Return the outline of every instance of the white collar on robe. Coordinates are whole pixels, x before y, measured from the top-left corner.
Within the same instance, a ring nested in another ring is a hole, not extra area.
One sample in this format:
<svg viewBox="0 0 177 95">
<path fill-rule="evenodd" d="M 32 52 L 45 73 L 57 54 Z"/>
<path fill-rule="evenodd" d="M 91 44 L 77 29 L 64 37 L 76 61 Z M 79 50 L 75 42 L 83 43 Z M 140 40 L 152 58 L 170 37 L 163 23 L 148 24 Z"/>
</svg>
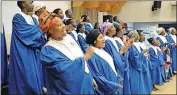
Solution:
<svg viewBox="0 0 177 95">
<path fill-rule="evenodd" d="M 153 46 L 150 46 L 154 51 L 156 55 L 158 55 L 157 51 L 158 47 L 151 45 Z"/>
<path fill-rule="evenodd" d="M 123 41 L 118 37 L 114 37 L 114 39 L 118 41 L 122 46 L 124 45 Z"/>
<path fill-rule="evenodd" d="M 145 42 L 140 42 L 140 46 L 143 50 L 147 49 L 147 48 L 144 43 Z"/>
<path fill-rule="evenodd" d="M 76 31 L 74 30 L 72 31 L 71 31 L 75 37 L 76 39 L 77 41 L 78 39 L 77 35 L 78 35 Z"/>
<path fill-rule="evenodd" d="M 93 28 L 92 24 L 87 22 L 84 23 L 86 23 L 92 28 Z"/>
<path fill-rule="evenodd" d="M 170 34 L 170 35 L 176 44 L 176 35 L 174 35 Z"/>
<path fill-rule="evenodd" d="M 26 15 L 26 14 L 22 12 L 18 13 L 21 14 L 24 18 L 28 24 L 33 25 L 34 25 L 34 22 L 31 16 L 30 15 Z"/>
<path fill-rule="evenodd" d="M 3 23 L 1 29 L 1 34 L 4 34 L 4 28 Z"/>
<path fill-rule="evenodd" d="M 119 49 L 117 44 L 114 38 L 108 37 L 110 36 L 105 36 L 105 40 L 110 40 L 116 48 L 119 53 Z"/>
<path fill-rule="evenodd" d="M 107 52 L 102 49 L 94 48 L 94 52 L 108 63 L 113 71 L 116 75 L 117 77 L 117 74 L 114 63 L 112 58 Z"/>
<path fill-rule="evenodd" d="M 84 37 L 85 40 L 86 38 L 86 34 L 84 33 L 80 33 L 79 31 L 78 35 L 82 35 L 80 36 Z"/>
<path fill-rule="evenodd" d="M 35 18 L 36 18 L 37 22 L 39 23 L 38 19 L 39 17 L 38 16 L 34 14 L 35 15 L 31 15 Z"/>
<path fill-rule="evenodd" d="M 141 52 L 140 43 L 141 42 L 133 42 L 133 45 L 137 48 L 139 52 Z"/>
<path fill-rule="evenodd" d="M 74 60 L 80 57 L 84 57 L 84 55 L 82 51 L 78 45 L 75 41 L 71 36 L 67 34 L 68 35 L 64 37 L 62 41 L 58 41 L 51 38 L 49 40 L 45 46 L 51 46 L 57 49 L 58 50 L 70 59 L 73 60 Z M 86 61 L 85 62 L 85 72 L 88 73 L 89 73 L 89 71 Z"/>
<path fill-rule="evenodd" d="M 159 38 L 165 43 L 167 43 L 166 37 L 161 35 L 159 35 Z"/>
</svg>

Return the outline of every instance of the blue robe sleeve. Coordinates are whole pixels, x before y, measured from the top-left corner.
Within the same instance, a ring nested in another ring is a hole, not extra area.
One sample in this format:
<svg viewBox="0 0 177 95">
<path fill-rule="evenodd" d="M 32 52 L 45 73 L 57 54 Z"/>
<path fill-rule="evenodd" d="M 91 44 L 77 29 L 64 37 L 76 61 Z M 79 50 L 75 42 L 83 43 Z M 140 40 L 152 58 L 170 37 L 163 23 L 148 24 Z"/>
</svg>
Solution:
<svg viewBox="0 0 177 95">
<path fill-rule="evenodd" d="M 41 53 L 41 62 L 43 66 L 46 70 L 47 73 L 51 75 L 48 76 L 50 80 L 51 79 L 52 83 L 47 85 L 50 85 L 49 89 L 49 93 L 53 93 L 53 89 L 60 90 L 61 90 L 62 93 L 76 93 L 80 92 L 82 86 L 82 82 L 84 78 L 84 76 L 85 70 L 84 72 L 85 66 L 85 62 L 83 57 L 73 60 L 68 59 L 67 57 L 60 52 L 54 48 L 50 46 L 46 46 L 42 48 Z M 54 88 L 51 87 L 55 86 L 54 87 Z"/>
<path fill-rule="evenodd" d="M 83 50 L 84 54 L 85 53 L 88 47 L 88 44 L 87 44 L 85 39 L 82 37 L 84 36 L 78 35 L 78 40 L 82 50 Z"/>
<path fill-rule="evenodd" d="M 100 88 L 106 92 L 114 92 L 115 91 L 119 88 L 120 84 L 119 86 L 118 81 L 116 82 L 110 81 L 105 78 L 104 75 L 101 74 L 102 70 L 101 72 L 99 68 L 96 64 L 100 64 L 97 62 L 104 62 L 99 59 L 96 58 L 98 57 L 93 55 L 89 61 L 88 60 L 89 67 L 94 79 L 95 79 L 98 85 L 98 88 Z M 108 64 L 107 62 L 106 64 Z"/>
<path fill-rule="evenodd" d="M 12 24 L 13 22 L 13 31 L 14 33 L 21 42 L 27 46 L 34 47 L 39 47 L 43 46 L 46 42 L 46 40 L 44 36 L 44 34 L 40 29 L 38 23 L 37 25 L 37 21 L 34 17 L 33 20 L 35 24 L 34 25 L 30 25 L 26 23 L 25 19 L 19 14 L 16 14 L 13 19 Z"/>
<path fill-rule="evenodd" d="M 116 39 L 116 44 L 118 45 L 119 51 L 122 47 L 122 46 Z"/>
<path fill-rule="evenodd" d="M 110 40 L 106 40 L 105 43 L 105 45 L 104 50 L 108 53 L 109 53 L 113 59 L 115 66 L 116 70 L 125 71 L 128 67 L 124 62 L 126 58 L 119 53 L 111 42 Z"/>
<path fill-rule="evenodd" d="M 7 56 L 6 40 L 5 38 L 4 25 L 3 28 L 2 26 L 3 30 L 1 34 L 1 85 L 3 83 L 7 83 L 8 81 L 8 69 Z"/>
<path fill-rule="evenodd" d="M 132 45 L 129 49 L 129 59 L 130 65 L 131 63 L 133 67 L 139 71 L 142 71 L 142 67 L 143 61 L 142 62 L 143 57 L 142 53 L 139 53 L 137 49 L 136 51 L 136 47 Z"/>
<path fill-rule="evenodd" d="M 151 48 L 149 48 L 149 52 L 150 60 L 151 65 L 150 63 L 150 69 L 153 70 L 157 68 L 157 67 L 161 65 L 161 62 L 158 56 L 160 55 L 157 55 L 157 57 L 153 49 Z"/>
</svg>

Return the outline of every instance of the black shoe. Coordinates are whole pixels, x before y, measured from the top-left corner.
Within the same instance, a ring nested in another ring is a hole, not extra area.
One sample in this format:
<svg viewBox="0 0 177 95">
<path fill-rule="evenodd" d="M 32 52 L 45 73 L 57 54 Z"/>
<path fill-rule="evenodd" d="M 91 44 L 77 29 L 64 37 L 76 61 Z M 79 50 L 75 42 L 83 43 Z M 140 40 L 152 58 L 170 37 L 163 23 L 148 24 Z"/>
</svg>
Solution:
<svg viewBox="0 0 177 95">
<path fill-rule="evenodd" d="M 157 91 L 158 89 L 154 87 L 153 88 L 152 90 L 154 91 Z"/>
<path fill-rule="evenodd" d="M 153 86 L 153 89 L 160 90 L 156 88 L 154 84 Z"/>
</svg>

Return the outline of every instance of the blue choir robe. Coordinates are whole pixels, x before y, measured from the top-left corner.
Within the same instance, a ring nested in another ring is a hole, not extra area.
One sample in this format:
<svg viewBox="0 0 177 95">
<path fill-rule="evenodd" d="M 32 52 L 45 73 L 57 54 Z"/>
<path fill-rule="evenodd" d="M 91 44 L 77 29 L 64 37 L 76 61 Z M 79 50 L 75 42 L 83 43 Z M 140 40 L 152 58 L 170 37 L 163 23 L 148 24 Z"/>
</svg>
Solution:
<svg viewBox="0 0 177 95">
<path fill-rule="evenodd" d="M 118 52 L 118 50 L 112 42 L 111 40 L 115 40 L 110 38 L 111 37 L 105 36 L 105 40 L 106 38 L 105 43 L 105 47 L 103 49 L 109 54 L 110 54 L 113 59 L 116 70 L 118 74 L 120 74 L 123 79 L 126 78 L 123 76 L 129 76 L 127 74 L 129 73 L 123 73 L 128 70 L 128 66 L 125 61 L 126 57 L 125 59 L 125 56 L 120 54 L 120 52 Z M 122 94 L 123 92 L 123 90 L 120 90 L 119 93 Z M 121 82 L 121 85 L 123 85 L 123 82 L 125 81 Z"/>
<path fill-rule="evenodd" d="M 3 84 L 3 83 L 6 84 L 8 83 L 8 68 L 7 55 L 6 41 L 5 35 L 4 26 L 2 26 L 1 37 L 1 84 Z M 0 86 L 2 87 L 4 85 Z"/>
<path fill-rule="evenodd" d="M 125 64 L 127 64 L 127 69 L 125 72 L 124 70 L 124 75 L 123 78 L 124 76 L 123 89 L 123 94 L 131 94 L 130 86 L 129 79 L 129 71 L 128 67 L 129 69 L 128 57 L 129 53 L 128 50 L 125 54 L 124 52 L 125 60 Z M 124 44 L 123 45 L 123 41 L 119 38 L 116 37 L 114 38 L 117 45 L 119 49 L 120 50 Z"/>
<path fill-rule="evenodd" d="M 92 75 L 96 82 L 98 86 L 98 91 L 99 89 L 101 93 L 106 95 L 111 94 L 111 95 L 114 94 L 118 94 L 118 92 L 117 92 L 120 85 L 119 82 L 122 81 L 121 77 L 118 75 L 117 74 L 113 61 L 112 57 L 105 51 L 103 49 L 99 49 L 95 48 L 95 52 L 93 56 L 92 54 L 91 60 L 90 58 L 88 62 L 89 68 L 90 70 Z"/>
<path fill-rule="evenodd" d="M 145 90 L 144 85 L 145 85 L 143 81 L 143 55 L 140 48 L 138 44 L 138 42 L 134 42 L 132 46 L 129 49 L 129 58 L 128 56 L 129 64 L 130 64 L 129 67 L 130 72 L 129 76 L 130 80 L 130 84 L 131 94 L 149 94 L 145 92 Z"/>
<path fill-rule="evenodd" d="M 82 51 L 74 40 L 70 37 L 72 36 L 67 36 L 63 41 L 49 40 L 46 45 L 42 48 L 41 53 L 41 63 L 46 70 L 47 86 L 47 94 L 51 94 L 55 95 L 60 94 L 94 94 L 94 88 L 92 82 L 92 77 L 89 72 L 87 65 L 85 62 L 84 57 L 81 57 L 83 56 L 76 58 L 72 56 L 74 56 L 84 52 L 82 52 Z M 69 53 L 71 52 L 75 52 L 75 54 Z M 69 45 L 70 45 L 70 47 L 66 46 Z M 70 42 L 67 41 L 69 40 Z"/>
<path fill-rule="evenodd" d="M 157 47 L 152 46 L 151 48 L 150 46 L 148 53 L 149 51 L 150 63 L 150 70 L 152 82 L 152 84 L 163 84 L 163 81 L 161 71 L 161 67 L 164 66 L 164 62 L 161 57 L 161 53 L 157 48 Z"/>
<path fill-rule="evenodd" d="M 172 36 L 171 34 L 166 37 L 166 38 L 169 43 L 170 43 L 169 47 L 170 51 L 170 55 L 172 59 L 172 65 L 171 63 L 172 71 L 176 71 L 176 67 L 177 61 L 176 59 L 177 51 L 176 47 L 173 45 L 172 44 L 176 43 L 175 38 L 173 38 L 173 34 Z"/>
<path fill-rule="evenodd" d="M 147 57 L 143 56 L 143 70 L 142 68 L 143 72 L 143 77 L 144 89 L 145 93 L 151 94 L 152 90 L 152 86 L 153 84 L 152 83 L 150 71 L 150 66 L 149 68 L 150 63 L 149 56 Z M 143 44 L 145 43 L 142 43 L 140 44 L 141 50 L 142 53 L 144 49 L 146 49 L 145 45 Z"/>
<path fill-rule="evenodd" d="M 74 30 L 70 32 L 67 34 L 71 35 L 72 38 L 76 41 L 79 46 L 80 46 L 78 39 L 78 36 L 76 31 Z"/>
<path fill-rule="evenodd" d="M 40 29 L 38 23 L 36 19 L 32 17 L 32 21 L 35 23 L 33 25 L 28 23 L 27 21 L 22 14 L 18 13 L 14 15 L 12 23 L 12 28 L 11 45 L 10 56 L 9 75 L 9 94 L 40 94 L 42 93 L 41 89 L 42 87 L 41 76 L 41 72 L 42 72 L 39 66 L 41 66 L 40 63 L 39 54 L 39 50 L 46 42 L 46 40 L 43 33 Z"/>
<path fill-rule="evenodd" d="M 165 43 L 167 43 L 166 37 L 159 35 L 156 39 L 160 42 L 160 46 L 158 47 L 162 48 L 164 45 L 167 49 L 168 48 L 168 44 L 166 47 Z M 162 66 L 161 69 L 163 80 L 165 82 L 166 82 L 166 78 L 167 80 L 166 75 L 165 66 Z M 166 61 L 166 58 L 165 60 L 166 56 L 166 52 L 161 52 L 163 60 Z"/>
<path fill-rule="evenodd" d="M 78 40 L 81 48 L 84 53 L 85 53 L 88 47 L 88 44 L 86 42 L 85 36 L 86 37 L 85 33 L 78 33 Z"/>
<path fill-rule="evenodd" d="M 94 29 L 91 23 L 84 22 L 84 25 L 86 34 L 87 34 L 92 30 Z"/>
</svg>

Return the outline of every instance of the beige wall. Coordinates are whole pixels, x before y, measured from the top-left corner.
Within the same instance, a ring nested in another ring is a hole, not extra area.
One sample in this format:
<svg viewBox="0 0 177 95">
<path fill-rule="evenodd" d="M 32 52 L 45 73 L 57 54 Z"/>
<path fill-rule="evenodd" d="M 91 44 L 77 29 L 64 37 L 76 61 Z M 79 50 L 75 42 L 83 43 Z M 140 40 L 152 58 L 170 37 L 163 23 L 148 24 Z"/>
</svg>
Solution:
<svg viewBox="0 0 177 95">
<path fill-rule="evenodd" d="M 162 9 L 153 12 L 152 10 L 151 12 L 151 6 L 152 8 L 153 1 L 128 1 L 122 8 L 119 14 L 118 15 L 121 21 L 126 22 L 176 22 L 176 7 L 172 7 L 170 3 L 172 2 L 169 1 L 162 1 L 161 8 Z"/>
</svg>

